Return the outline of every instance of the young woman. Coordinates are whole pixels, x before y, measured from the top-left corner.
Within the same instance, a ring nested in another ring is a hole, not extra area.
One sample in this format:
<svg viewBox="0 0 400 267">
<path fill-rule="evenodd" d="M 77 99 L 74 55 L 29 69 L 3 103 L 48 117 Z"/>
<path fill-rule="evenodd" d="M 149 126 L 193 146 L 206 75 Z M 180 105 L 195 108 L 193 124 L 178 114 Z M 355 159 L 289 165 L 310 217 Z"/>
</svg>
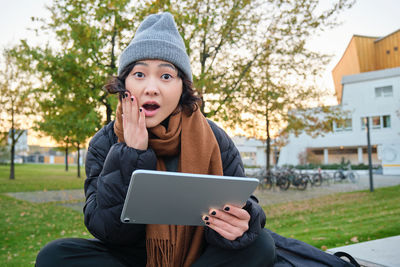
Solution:
<svg viewBox="0 0 400 267">
<path fill-rule="evenodd" d="M 87 156 L 85 189 L 86 203 L 84 208 L 85 224 L 96 239 L 91 240 L 74 238 L 56 240 L 46 245 L 39 253 L 36 262 L 36 266 L 272 266 L 275 258 L 275 248 L 273 240 L 264 229 L 265 221 L 265 214 L 255 198 L 251 197 L 243 208 L 230 205 L 208 211 L 209 215 L 203 217 L 206 227 L 166 225 L 142 225 L 121 223 L 120 216 L 132 172 L 137 169 L 161 170 L 233 176 L 245 176 L 239 153 L 231 140 L 222 129 L 202 115 L 197 105 L 198 99 L 194 94 L 190 64 L 183 40 L 178 32 L 172 15 L 168 13 L 149 15 L 141 24 L 129 46 L 120 55 L 118 76 L 105 86 L 110 93 L 119 93 L 120 96 L 115 120 L 99 131 L 90 142 Z"/>
</svg>

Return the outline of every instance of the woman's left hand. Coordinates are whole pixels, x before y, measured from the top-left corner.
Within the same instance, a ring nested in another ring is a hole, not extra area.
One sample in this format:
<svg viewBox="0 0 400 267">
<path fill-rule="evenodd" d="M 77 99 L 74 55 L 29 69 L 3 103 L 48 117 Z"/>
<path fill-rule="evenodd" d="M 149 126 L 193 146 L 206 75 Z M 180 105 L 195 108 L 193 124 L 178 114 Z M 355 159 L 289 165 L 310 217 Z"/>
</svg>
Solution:
<svg viewBox="0 0 400 267">
<path fill-rule="evenodd" d="M 209 215 L 204 215 L 202 218 L 206 225 L 218 233 L 223 237 L 227 239 L 232 241 L 239 237 L 241 237 L 249 228 L 250 214 L 245 210 L 239 207 L 231 205 L 225 205 L 222 210 L 210 209 Z"/>
</svg>

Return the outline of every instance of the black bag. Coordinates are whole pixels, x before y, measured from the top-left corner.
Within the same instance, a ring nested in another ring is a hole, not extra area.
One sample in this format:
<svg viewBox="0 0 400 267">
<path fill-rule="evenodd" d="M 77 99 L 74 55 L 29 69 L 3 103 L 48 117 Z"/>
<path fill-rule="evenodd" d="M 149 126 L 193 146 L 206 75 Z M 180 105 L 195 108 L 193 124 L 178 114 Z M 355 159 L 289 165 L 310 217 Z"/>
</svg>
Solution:
<svg viewBox="0 0 400 267">
<path fill-rule="evenodd" d="M 290 238 L 286 238 L 275 233 L 269 230 L 267 230 L 274 240 L 276 248 L 276 260 L 274 266 L 275 267 L 323 267 L 329 266 L 334 267 L 359 267 L 360 265 L 356 262 L 352 256 L 346 253 L 342 252 L 338 252 L 333 255 L 325 252 L 314 247 L 308 244 L 298 240 Z M 346 257 L 350 262 L 345 261 L 340 257 Z"/>
</svg>

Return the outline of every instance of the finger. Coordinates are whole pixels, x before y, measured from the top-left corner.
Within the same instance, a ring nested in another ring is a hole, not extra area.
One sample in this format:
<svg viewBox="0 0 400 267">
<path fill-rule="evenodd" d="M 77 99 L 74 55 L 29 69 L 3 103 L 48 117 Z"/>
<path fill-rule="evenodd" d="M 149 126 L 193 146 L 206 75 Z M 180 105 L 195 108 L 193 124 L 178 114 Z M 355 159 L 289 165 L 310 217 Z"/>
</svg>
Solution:
<svg viewBox="0 0 400 267">
<path fill-rule="evenodd" d="M 233 218 L 229 220 L 223 220 L 219 218 L 213 216 L 209 216 L 209 218 L 207 222 L 209 222 L 209 225 L 214 225 L 225 230 L 226 231 L 233 234 L 237 236 L 242 236 L 244 232 L 248 231 L 248 222 L 239 220 L 237 218 Z"/>
<path fill-rule="evenodd" d="M 209 213 L 210 216 L 216 218 L 217 218 L 226 222 L 228 222 L 233 225 L 240 225 L 241 223 L 241 219 L 228 213 L 228 212 L 221 210 L 211 209 Z"/>
<path fill-rule="evenodd" d="M 136 117 L 133 111 L 132 103 L 134 98 L 133 97 L 129 91 L 127 91 L 127 96 L 125 100 L 126 100 L 127 113 L 129 113 L 129 117 L 128 122 L 131 123 L 137 123 L 137 115 Z"/>
<path fill-rule="evenodd" d="M 248 224 L 249 226 L 250 215 L 248 215 L 248 217 L 244 215 L 243 218 L 239 218 L 229 213 L 230 210 L 232 209 L 231 206 L 225 206 L 226 210 L 218 210 L 212 209 L 210 213 L 211 217 L 214 217 L 226 222 L 231 225 L 235 227 L 237 227 L 244 231 L 247 231 L 249 227 Z M 237 213 L 242 213 L 239 211 L 234 211 Z M 245 212 L 248 214 L 246 210 Z"/>
<path fill-rule="evenodd" d="M 121 101 L 122 113 L 122 117 L 124 131 L 126 129 L 127 125 L 127 113 L 126 100 L 125 102 L 126 97 L 126 93 L 124 93 L 126 92 L 122 93 Z"/>
<path fill-rule="evenodd" d="M 143 108 L 139 108 L 139 118 L 138 122 L 139 126 L 139 129 L 141 129 L 141 131 L 147 131 L 146 128 L 145 115 L 143 110 L 141 109 Z"/>
<path fill-rule="evenodd" d="M 237 228 L 244 232 L 248 230 L 248 221 L 244 220 L 242 220 L 234 216 L 233 216 L 226 212 L 221 210 L 216 210 L 212 209 L 211 211 L 210 209 L 210 221 L 209 219 L 210 224 L 214 224 L 215 223 L 220 227 L 225 229 L 232 228 Z"/>
<path fill-rule="evenodd" d="M 136 127 L 138 126 L 139 114 L 139 109 L 137 100 L 132 94 L 130 97 L 130 105 L 132 117 L 133 122 L 134 122 Z"/>
<path fill-rule="evenodd" d="M 129 121 L 130 115 L 130 108 L 128 104 L 129 103 L 128 101 L 128 97 L 129 95 L 127 90 L 126 92 L 124 92 L 122 100 L 122 108 L 125 120 L 125 124 L 126 123 Z"/>
<path fill-rule="evenodd" d="M 244 209 L 240 207 L 228 204 L 224 206 L 223 210 L 228 213 L 242 220 L 246 220 L 249 221 L 250 219 L 250 214 Z"/>
<path fill-rule="evenodd" d="M 205 222 L 208 227 L 212 229 L 218 233 L 223 237 L 229 240 L 234 240 L 239 237 L 243 235 L 244 232 L 241 231 L 236 228 L 236 230 L 234 227 L 230 226 L 224 222 L 219 220 L 219 219 L 208 217 L 206 221 Z M 205 218 L 202 219 L 205 220 Z"/>
<path fill-rule="evenodd" d="M 124 115 L 125 114 L 120 115 L 122 116 L 123 128 L 124 130 L 126 127 L 126 119 Z"/>
</svg>

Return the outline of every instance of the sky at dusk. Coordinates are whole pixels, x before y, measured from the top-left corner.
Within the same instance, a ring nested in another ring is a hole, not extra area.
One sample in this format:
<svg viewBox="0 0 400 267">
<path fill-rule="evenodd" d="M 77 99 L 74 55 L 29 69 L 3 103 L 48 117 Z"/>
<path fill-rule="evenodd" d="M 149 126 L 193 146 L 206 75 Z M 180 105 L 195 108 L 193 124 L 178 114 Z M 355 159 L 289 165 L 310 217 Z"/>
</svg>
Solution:
<svg viewBox="0 0 400 267">
<path fill-rule="evenodd" d="M 353 34 L 372 36 L 384 36 L 400 29 L 400 19 L 399 15 L 400 5 L 400 0 L 358 0 L 352 8 L 340 14 L 339 19 L 342 24 L 334 29 L 324 32 L 321 36 L 317 36 L 310 41 L 308 47 L 314 50 L 329 54 L 334 55 L 331 62 L 327 67 L 326 73 L 330 76 L 330 72 L 339 60 L 350 40 Z M 40 40 L 31 32 L 27 30 L 31 23 L 30 17 L 45 17 L 49 16 L 49 12 L 45 8 L 45 4 L 50 4 L 52 0 L 17 0 L 13 1 L 7 0 L 0 0 L 1 5 L 0 14 L 0 47 L 6 47 L 12 44 L 16 44 L 21 38 L 27 38 L 40 42 Z M 333 90 L 333 83 L 330 77 L 326 77 L 326 86 Z M 321 0 L 324 6 L 331 1 Z"/>
<path fill-rule="evenodd" d="M 371 36 L 382 37 L 400 29 L 400 19 L 399 15 L 400 5 L 400 0 L 358 0 L 352 8 L 340 14 L 339 20 L 342 24 L 334 29 L 328 30 L 321 35 L 311 39 L 308 45 L 309 48 L 320 52 L 333 55 L 332 61 L 327 66 L 322 79 L 319 83 L 320 87 L 327 88 L 333 92 L 333 83 L 331 75 L 331 71 L 340 59 L 350 40 L 353 34 Z M 0 48 L 7 47 L 17 43 L 21 39 L 26 38 L 37 43 L 45 43 L 37 38 L 32 31 L 26 29 L 31 26 L 31 17 L 48 17 L 49 13 L 45 8 L 45 4 L 50 4 L 52 0 L 0 0 Z M 323 6 L 332 1 L 321 0 Z M 336 104 L 335 99 L 331 99 L 331 104 Z"/>
</svg>

